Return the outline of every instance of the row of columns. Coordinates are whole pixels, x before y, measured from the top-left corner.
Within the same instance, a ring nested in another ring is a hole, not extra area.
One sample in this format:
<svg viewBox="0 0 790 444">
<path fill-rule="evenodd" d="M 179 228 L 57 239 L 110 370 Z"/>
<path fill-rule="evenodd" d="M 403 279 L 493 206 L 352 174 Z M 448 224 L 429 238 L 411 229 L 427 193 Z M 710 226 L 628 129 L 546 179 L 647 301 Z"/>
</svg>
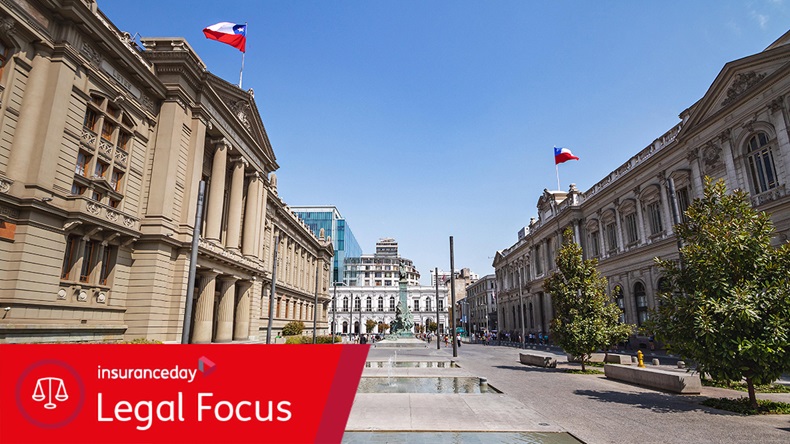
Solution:
<svg viewBox="0 0 790 444">
<path fill-rule="evenodd" d="M 194 327 L 192 333 L 192 343 L 228 342 L 235 340 L 248 340 L 249 332 L 252 282 L 233 276 L 220 275 L 219 271 L 209 270 L 199 273 L 199 296 L 196 303 Z M 219 304 L 217 308 L 217 318 L 214 320 L 215 304 L 215 293 L 219 290 Z M 214 328 L 216 323 L 216 334 Z"/>
<path fill-rule="evenodd" d="M 246 205 L 244 205 L 245 178 L 248 164 L 243 158 L 230 159 L 231 167 L 231 180 L 229 192 L 226 232 L 224 245 L 228 250 L 241 251 L 242 255 L 261 257 L 261 246 L 258 241 L 265 207 L 265 189 L 260 173 L 256 172 L 251 174 L 246 189 Z M 221 139 L 215 143 L 215 149 L 212 164 L 212 180 L 210 181 L 205 232 L 205 239 L 221 245 L 222 217 L 225 198 L 226 176 L 229 160 L 228 154 L 230 146 L 226 139 Z"/>
</svg>

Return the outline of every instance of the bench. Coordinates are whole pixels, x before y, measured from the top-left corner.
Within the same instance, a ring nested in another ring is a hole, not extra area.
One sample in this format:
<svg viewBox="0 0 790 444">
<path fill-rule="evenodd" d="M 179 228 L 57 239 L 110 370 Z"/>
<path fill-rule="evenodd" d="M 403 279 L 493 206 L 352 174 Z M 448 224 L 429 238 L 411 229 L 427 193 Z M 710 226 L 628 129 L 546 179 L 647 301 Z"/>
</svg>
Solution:
<svg viewBox="0 0 790 444">
<path fill-rule="evenodd" d="M 618 354 L 608 353 L 605 359 L 605 363 L 609 363 L 627 365 L 632 365 L 632 356 L 630 355 Z"/>
<path fill-rule="evenodd" d="M 605 376 L 611 379 L 618 380 L 642 386 L 682 394 L 700 394 L 701 390 L 701 382 L 698 374 L 649 368 L 644 368 L 614 364 L 605 364 L 604 369 Z"/>
<path fill-rule="evenodd" d="M 552 354 L 535 351 L 529 352 L 519 352 L 520 362 L 523 364 L 543 367 L 548 368 L 555 368 L 557 365 L 557 360 L 556 356 Z"/>
</svg>

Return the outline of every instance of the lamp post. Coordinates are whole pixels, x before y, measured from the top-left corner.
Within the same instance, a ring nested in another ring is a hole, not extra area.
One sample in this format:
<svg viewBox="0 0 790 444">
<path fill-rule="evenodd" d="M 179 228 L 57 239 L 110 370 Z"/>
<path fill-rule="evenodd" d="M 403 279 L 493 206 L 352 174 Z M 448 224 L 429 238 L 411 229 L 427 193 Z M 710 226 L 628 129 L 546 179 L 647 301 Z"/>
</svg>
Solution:
<svg viewBox="0 0 790 444">
<path fill-rule="evenodd" d="M 332 324 L 332 342 L 335 343 L 335 336 L 337 328 L 336 320 L 337 302 L 336 300 L 337 296 L 337 282 L 333 282 L 333 300 L 332 307 L 333 314 L 332 312 L 333 317 Z"/>
<path fill-rule="evenodd" d="M 439 333 L 438 325 L 439 326 L 440 315 L 439 304 L 439 285 L 438 270 L 436 266 L 434 275 L 435 277 L 435 286 L 436 308 L 436 322 L 437 326 L 436 335 L 436 340 L 437 350 L 441 349 L 440 348 Z"/>
<path fill-rule="evenodd" d="M 521 324 L 521 348 L 524 348 L 525 344 L 525 339 L 524 337 L 525 333 L 524 316 L 524 312 L 522 290 L 521 272 L 522 268 L 522 262 L 520 261 L 517 263 L 518 267 L 518 274 L 519 296 L 519 308 Z"/>
</svg>

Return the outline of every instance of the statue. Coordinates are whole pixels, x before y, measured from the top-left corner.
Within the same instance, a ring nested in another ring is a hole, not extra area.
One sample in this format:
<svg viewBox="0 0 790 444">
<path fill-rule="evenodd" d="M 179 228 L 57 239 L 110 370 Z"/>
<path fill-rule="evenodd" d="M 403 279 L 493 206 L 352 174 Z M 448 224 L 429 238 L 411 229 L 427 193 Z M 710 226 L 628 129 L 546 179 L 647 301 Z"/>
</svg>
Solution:
<svg viewBox="0 0 790 444">
<path fill-rule="evenodd" d="M 412 332 L 414 325 L 414 319 L 408 307 L 407 302 L 408 268 L 402 260 L 399 267 L 399 302 L 396 308 L 395 318 L 391 323 L 391 331 L 393 335 L 402 336 L 412 336 Z"/>
</svg>

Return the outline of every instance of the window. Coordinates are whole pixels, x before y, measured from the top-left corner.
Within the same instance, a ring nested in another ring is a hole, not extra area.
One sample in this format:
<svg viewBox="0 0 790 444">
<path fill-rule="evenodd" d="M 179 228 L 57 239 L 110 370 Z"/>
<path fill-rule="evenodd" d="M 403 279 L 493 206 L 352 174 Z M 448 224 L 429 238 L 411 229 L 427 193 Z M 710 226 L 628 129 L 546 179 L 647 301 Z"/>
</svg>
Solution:
<svg viewBox="0 0 790 444">
<path fill-rule="evenodd" d="M 648 307 L 647 298 L 644 285 L 640 282 L 637 282 L 634 286 L 634 298 L 636 303 L 637 317 L 637 325 L 640 326 L 647 320 L 648 316 Z"/>
<path fill-rule="evenodd" d="M 372 309 L 372 301 L 371 297 L 367 297 L 366 302 L 366 309 L 367 311 L 371 311 Z"/>
<path fill-rule="evenodd" d="M 638 242 L 638 234 L 636 217 L 636 213 L 630 213 L 625 216 L 625 222 L 627 241 L 628 245 Z"/>
<path fill-rule="evenodd" d="M 116 247 L 110 246 L 104 247 L 102 258 L 101 267 L 99 281 L 100 285 L 107 285 L 108 279 L 114 267 L 115 263 L 116 251 Z"/>
<path fill-rule="evenodd" d="M 77 159 L 75 170 L 75 174 L 85 177 L 87 176 L 87 165 L 90 158 L 84 153 L 79 151 Z"/>
<path fill-rule="evenodd" d="M 394 311 L 395 309 L 395 299 L 394 297 L 390 297 L 389 304 L 389 309 L 390 311 Z"/>
<path fill-rule="evenodd" d="M 647 205 L 647 209 L 651 234 L 652 235 L 656 235 L 663 231 L 663 227 L 662 223 L 661 214 L 660 201 L 655 201 Z"/>
<path fill-rule="evenodd" d="M 413 302 L 413 309 L 415 312 L 419 311 L 420 303 L 419 304 L 419 299 L 414 299 Z"/>
<path fill-rule="evenodd" d="M 600 255 L 599 233 L 598 230 L 588 233 L 588 244 L 590 251 L 590 257 L 596 257 Z"/>
<path fill-rule="evenodd" d="M 83 195 L 87 188 L 76 183 L 72 184 L 71 194 L 74 195 Z"/>
<path fill-rule="evenodd" d="M 379 297 L 378 300 L 378 306 L 377 306 L 379 311 L 383 311 L 383 297 Z"/>
<path fill-rule="evenodd" d="M 120 148 L 125 151 L 128 151 L 129 141 L 131 140 L 131 136 L 130 134 L 125 132 L 121 132 L 118 141 L 118 148 Z"/>
<path fill-rule="evenodd" d="M 103 196 L 100 192 L 94 191 L 91 194 L 91 199 L 100 203 L 103 197 Z"/>
<path fill-rule="evenodd" d="M 111 175 L 110 184 L 114 191 L 120 191 L 121 185 L 121 180 L 123 177 L 123 172 L 118 170 L 119 169 L 114 169 Z"/>
<path fill-rule="evenodd" d="M 9 58 L 10 52 L 10 48 L 8 48 L 1 40 L 0 42 L 0 74 L 2 74 L 3 69 L 7 62 Z"/>
<path fill-rule="evenodd" d="M 440 311 L 444 311 L 444 301 L 440 299 L 438 302 L 438 310 Z"/>
<path fill-rule="evenodd" d="M 69 280 L 74 266 L 76 261 L 77 251 L 79 244 L 79 236 L 73 235 L 69 235 L 67 239 L 65 254 L 63 263 L 62 270 L 61 278 L 65 280 Z"/>
<path fill-rule="evenodd" d="M 431 311 L 432 309 L 431 299 L 429 298 L 427 299 L 426 300 L 426 311 Z"/>
<path fill-rule="evenodd" d="M 358 297 L 354 299 L 354 309 L 357 311 L 361 311 L 361 302 L 359 297 Z"/>
<path fill-rule="evenodd" d="M 543 274 L 543 267 L 541 253 L 541 245 L 539 244 L 535 246 L 535 259 L 536 275 L 539 275 L 538 276 Z"/>
<path fill-rule="evenodd" d="M 97 241 L 92 240 L 86 242 L 85 246 L 82 261 L 82 266 L 80 274 L 80 282 L 89 282 L 91 275 L 96 264 L 96 259 Z"/>
<path fill-rule="evenodd" d="M 616 223 L 613 222 L 606 225 L 605 230 L 607 238 L 608 248 L 608 252 L 615 252 L 618 248 L 618 243 L 617 236 Z"/>
<path fill-rule="evenodd" d="M 84 122 L 84 127 L 89 130 L 95 133 L 96 132 L 96 128 L 98 121 L 98 113 L 92 109 L 88 108 L 85 115 Z"/>
<path fill-rule="evenodd" d="M 105 178 L 109 167 L 109 165 L 101 161 L 97 161 L 94 170 L 94 177 L 98 177 Z"/>
<path fill-rule="evenodd" d="M 614 293 L 613 295 L 616 303 L 621 312 L 619 316 L 619 323 L 625 323 L 625 317 L 624 296 L 623 291 L 621 285 L 616 285 L 614 289 Z"/>
<path fill-rule="evenodd" d="M 349 309 L 349 302 L 348 297 L 344 297 L 342 307 L 343 305 L 343 311 L 348 311 Z"/>
<path fill-rule="evenodd" d="M 777 179 L 775 165 L 773 157 L 772 149 L 769 143 L 767 133 L 760 132 L 751 137 L 747 143 L 747 152 L 749 168 L 749 172 L 751 176 L 753 190 L 755 194 L 759 194 L 774 188 L 777 186 Z"/>
<path fill-rule="evenodd" d="M 687 222 L 689 217 L 685 214 L 690 204 L 689 192 L 688 187 L 684 187 L 677 190 L 676 194 L 678 209 L 680 213 L 680 218 L 682 222 Z"/>
<path fill-rule="evenodd" d="M 105 121 L 102 127 L 101 135 L 102 139 L 107 141 L 111 141 L 114 132 L 116 128 L 116 125 L 109 121 L 105 119 Z"/>
</svg>

